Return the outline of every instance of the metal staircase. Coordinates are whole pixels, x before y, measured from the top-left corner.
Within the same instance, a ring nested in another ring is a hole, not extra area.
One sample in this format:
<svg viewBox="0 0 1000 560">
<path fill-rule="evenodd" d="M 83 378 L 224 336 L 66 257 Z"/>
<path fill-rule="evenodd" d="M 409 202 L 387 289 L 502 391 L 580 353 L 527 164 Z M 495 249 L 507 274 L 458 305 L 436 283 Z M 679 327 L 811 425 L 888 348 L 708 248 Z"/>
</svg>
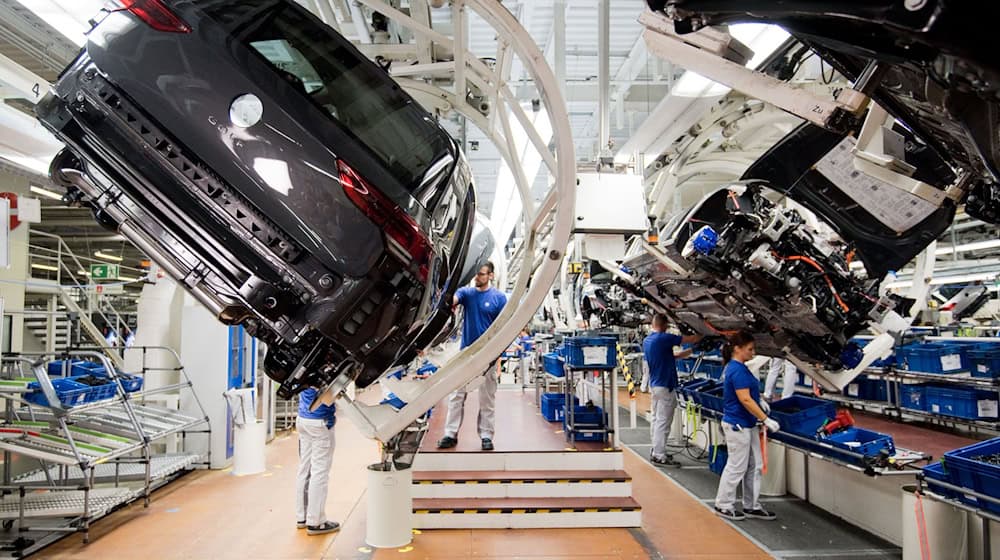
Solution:
<svg viewBox="0 0 1000 560">
<path fill-rule="evenodd" d="M 96 285 L 79 281 L 80 272 L 88 270 L 58 235 L 31 230 L 29 240 L 30 281 L 26 284 L 25 329 L 43 343 L 46 351 L 64 351 L 76 343 L 84 342 L 88 345 L 99 347 L 119 369 L 124 365 L 121 347 L 110 345 L 95 320 L 113 327 L 117 333 L 123 333 L 128 324 L 122 315 L 94 289 Z M 27 304 L 28 299 L 38 300 L 37 296 L 47 296 L 46 309 L 30 309 Z M 55 241 L 55 248 L 35 244 L 31 241 L 39 236 Z M 80 330 L 74 338 L 76 327 Z"/>
</svg>

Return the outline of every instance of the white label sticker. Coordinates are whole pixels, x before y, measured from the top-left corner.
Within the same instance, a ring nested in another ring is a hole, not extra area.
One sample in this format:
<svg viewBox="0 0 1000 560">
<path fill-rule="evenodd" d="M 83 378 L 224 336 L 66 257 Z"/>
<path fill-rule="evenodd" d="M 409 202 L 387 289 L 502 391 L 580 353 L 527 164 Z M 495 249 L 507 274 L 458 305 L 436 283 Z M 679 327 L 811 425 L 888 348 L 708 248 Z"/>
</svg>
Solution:
<svg viewBox="0 0 1000 560">
<path fill-rule="evenodd" d="M 816 169 L 841 190 L 847 194 L 866 210 L 887 226 L 898 232 L 906 231 L 917 225 L 937 208 L 935 204 L 858 170 L 855 168 L 853 150 L 857 141 L 848 135 L 816 164 Z"/>
<path fill-rule="evenodd" d="M 998 418 L 998 405 L 998 401 L 994 400 L 978 400 L 977 405 L 979 417 L 994 418 Z"/>
<path fill-rule="evenodd" d="M 859 396 L 859 388 L 858 384 L 849 384 L 847 388 L 847 392 L 848 396 L 855 397 Z"/>
<path fill-rule="evenodd" d="M 607 348 L 602 346 L 586 346 L 582 348 L 584 365 L 603 365 L 607 364 Z"/>
<path fill-rule="evenodd" d="M 949 355 L 941 356 L 940 360 L 942 371 L 948 371 L 957 370 L 961 368 L 961 356 L 958 354 L 951 354 Z"/>
<path fill-rule="evenodd" d="M 980 373 L 987 373 L 988 371 L 988 367 L 984 364 L 978 364 L 977 367 L 977 371 Z"/>
<path fill-rule="evenodd" d="M 940 406 L 937 404 L 931 404 L 931 411 L 934 413 L 940 413 Z"/>
</svg>

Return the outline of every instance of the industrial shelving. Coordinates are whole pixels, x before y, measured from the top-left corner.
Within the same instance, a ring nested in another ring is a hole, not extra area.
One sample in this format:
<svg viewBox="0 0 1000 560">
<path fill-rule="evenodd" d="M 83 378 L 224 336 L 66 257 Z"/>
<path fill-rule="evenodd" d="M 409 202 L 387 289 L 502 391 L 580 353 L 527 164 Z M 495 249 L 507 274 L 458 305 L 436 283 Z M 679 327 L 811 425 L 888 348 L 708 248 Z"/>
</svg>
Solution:
<svg viewBox="0 0 1000 560">
<path fill-rule="evenodd" d="M 154 455 L 151 446 L 176 433 L 180 437 L 182 446 L 188 434 L 209 434 L 208 417 L 176 352 L 166 347 L 131 347 L 130 351 L 141 353 L 140 375 L 147 386 L 157 373 L 176 373 L 179 382 L 165 384 L 130 394 L 117 382 L 118 371 L 102 352 L 94 351 L 72 351 L 58 354 L 38 353 L 3 356 L 2 361 L 4 382 L 0 384 L 0 396 L 6 403 L 3 420 L 0 424 L 0 449 L 8 466 L 13 454 L 38 460 L 41 468 L 14 476 L 5 468 L 0 503 L 0 518 L 11 539 L 0 538 L 0 553 L 10 550 L 17 556 L 27 554 L 69 533 L 82 531 L 85 544 L 88 540 L 91 522 L 115 509 L 141 498 L 148 507 L 151 492 L 186 470 L 209 463 L 210 457 L 185 453 Z M 116 384 L 117 394 L 111 398 L 69 407 L 61 405 L 45 366 L 53 359 L 83 359 L 103 364 L 108 376 Z M 184 389 L 192 391 L 193 400 L 201 417 L 184 414 L 163 405 L 154 395 L 177 394 Z M 37 381 L 49 404 L 44 406 L 25 401 L 27 371 Z M 156 367 L 150 365 L 150 356 L 165 352 L 175 367 Z M 10 533 L 16 523 L 16 533 Z"/>
</svg>

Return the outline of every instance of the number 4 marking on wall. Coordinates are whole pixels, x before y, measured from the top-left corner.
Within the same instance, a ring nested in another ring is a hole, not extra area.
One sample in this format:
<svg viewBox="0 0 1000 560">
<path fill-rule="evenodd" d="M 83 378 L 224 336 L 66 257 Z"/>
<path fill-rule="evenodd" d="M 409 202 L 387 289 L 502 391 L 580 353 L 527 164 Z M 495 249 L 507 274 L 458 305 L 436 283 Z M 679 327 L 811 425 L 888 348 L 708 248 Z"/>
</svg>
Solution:
<svg viewBox="0 0 1000 560">
<path fill-rule="evenodd" d="M 37 98 L 40 94 L 40 85 L 37 83 L 35 83 L 32 88 L 32 92 Z"/>
</svg>

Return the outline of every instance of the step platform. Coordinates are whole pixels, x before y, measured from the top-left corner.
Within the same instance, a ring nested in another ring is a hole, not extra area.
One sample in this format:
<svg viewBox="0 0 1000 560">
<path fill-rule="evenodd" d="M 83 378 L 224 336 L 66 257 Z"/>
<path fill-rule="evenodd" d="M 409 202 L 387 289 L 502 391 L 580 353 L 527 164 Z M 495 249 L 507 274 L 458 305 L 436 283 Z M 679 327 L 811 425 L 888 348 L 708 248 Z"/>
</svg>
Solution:
<svg viewBox="0 0 1000 560">
<path fill-rule="evenodd" d="M 496 431 L 493 451 L 482 451 L 477 431 L 478 399 L 474 392 L 466 400 L 465 421 L 458 435 L 458 446 L 448 449 L 437 449 L 437 442 L 444 434 L 447 400 L 442 401 L 435 409 L 425 438 L 413 466 L 413 519 L 415 528 L 508 528 L 637 527 L 641 525 L 641 509 L 632 497 L 631 477 L 624 471 L 622 451 L 604 442 L 567 442 L 561 423 L 546 421 L 534 400 L 534 392 L 524 392 L 519 389 L 498 390 L 496 401 Z"/>
</svg>

